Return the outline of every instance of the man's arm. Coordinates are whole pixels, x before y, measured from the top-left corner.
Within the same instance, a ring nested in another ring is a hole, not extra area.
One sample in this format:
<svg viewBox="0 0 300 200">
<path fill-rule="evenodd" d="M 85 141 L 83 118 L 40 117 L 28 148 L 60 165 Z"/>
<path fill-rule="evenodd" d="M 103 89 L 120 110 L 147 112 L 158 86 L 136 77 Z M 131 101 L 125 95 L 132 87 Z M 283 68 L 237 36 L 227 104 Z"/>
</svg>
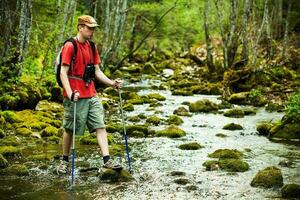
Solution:
<svg viewBox="0 0 300 200">
<path fill-rule="evenodd" d="M 97 80 L 105 84 L 114 88 L 120 88 L 120 84 L 122 82 L 117 80 L 113 81 L 106 76 L 100 69 L 99 65 L 95 65 L 95 75 L 97 76 L 95 76 Z"/>
<path fill-rule="evenodd" d="M 70 86 L 69 80 L 68 77 L 68 72 L 70 67 L 68 65 L 64 65 L 60 67 L 62 68 L 61 69 L 60 76 L 63 87 L 65 90 L 68 98 L 71 100 L 77 101 L 79 96 L 80 95 L 78 91 L 74 91 L 74 96 L 72 100 L 72 96 L 73 92 Z"/>
</svg>

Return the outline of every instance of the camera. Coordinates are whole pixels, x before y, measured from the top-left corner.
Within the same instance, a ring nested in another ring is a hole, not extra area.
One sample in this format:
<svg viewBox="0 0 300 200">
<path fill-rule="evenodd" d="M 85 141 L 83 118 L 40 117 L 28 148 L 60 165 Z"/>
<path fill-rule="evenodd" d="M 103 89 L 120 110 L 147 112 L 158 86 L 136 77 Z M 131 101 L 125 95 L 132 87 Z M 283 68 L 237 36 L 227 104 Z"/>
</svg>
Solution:
<svg viewBox="0 0 300 200">
<path fill-rule="evenodd" d="M 87 87 L 95 78 L 95 68 L 94 64 L 87 64 L 85 68 L 84 75 L 83 74 L 83 79 L 86 83 Z"/>
</svg>

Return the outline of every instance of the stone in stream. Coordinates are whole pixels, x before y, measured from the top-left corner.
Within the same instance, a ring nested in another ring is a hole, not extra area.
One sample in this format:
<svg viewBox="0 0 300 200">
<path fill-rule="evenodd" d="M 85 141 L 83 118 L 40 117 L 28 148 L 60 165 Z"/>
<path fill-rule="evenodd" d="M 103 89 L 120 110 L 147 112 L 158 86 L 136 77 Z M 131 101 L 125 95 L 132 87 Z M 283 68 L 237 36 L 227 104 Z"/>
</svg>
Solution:
<svg viewBox="0 0 300 200">
<path fill-rule="evenodd" d="M 218 170 L 220 169 L 229 172 L 244 172 L 249 170 L 249 164 L 239 159 L 220 159 L 218 160 L 210 160 L 203 163 L 203 167 L 204 165 L 208 171 Z"/>
<path fill-rule="evenodd" d="M 299 198 L 300 196 L 300 185 L 298 184 L 287 184 L 282 187 L 281 192 L 283 198 Z"/>
<path fill-rule="evenodd" d="M 173 114 L 180 116 L 191 116 L 191 115 L 188 110 L 184 107 L 179 107 L 173 111 Z"/>
<path fill-rule="evenodd" d="M 250 185 L 253 187 L 262 187 L 266 188 L 279 187 L 283 186 L 283 177 L 281 171 L 281 170 L 276 167 L 272 166 L 273 167 L 268 167 L 258 172 L 253 179 Z"/>
<path fill-rule="evenodd" d="M 200 100 L 190 104 L 189 107 L 190 112 L 203 112 L 205 113 L 214 112 L 218 110 L 218 105 L 212 102 L 207 99 L 202 99 L 204 100 Z"/>
<path fill-rule="evenodd" d="M 219 149 L 210 154 L 208 156 L 212 158 L 216 158 L 225 159 L 229 158 L 236 159 L 240 159 L 243 155 L 243 153 L 235 149 Z"/>
<path fill-rule="evenodd" d="M 4 169 L 1 169 L 0 171 L 0 175 L 10 175 L 23 176 L 27 176 L 29 175 L 29 171 L 27 167 L 25 165 L 19 164 L 16 164 L 12 165 Z"/>
<path fill-rule="evenodd" d="M 185 185 L 191 182 L 186 178 L 177 178 L 179 179 L 175 179 L 174 182 L 180 185 Z"/>
<path fill-rule="evenodd" d="M 170 126 L 163 130 L 157 131 L 156 136 L 161 137 L 161 136 L 165 136 L 171 138 L 177 138 L 182 137 L 186 135 L 186 132 L 175 125 L 170 125 Z"/>
<path fill-rule="evenodd" d="M 180 145 L 178 148 L 182 150 L 197 150 L 203 148 L 203 146 L 202 146 L 196 142 L 190 142 L 192 143 L 188 143 Z"/>
<path fill-rule="evenodd" d="M 223 115 L 227 117 L 237 118 L 241 118 L 244 117 L 245 114 L 243 110 L 238 108 L 234 108 L 236 109 L 232 109 L 225 111 Z"/>
<path fill-rule="evenodd" d="M 280 166 L 285 167 L 291 167 L 292 164 L 293 166 L 293 162 L 290 160 L 286 159 L 279 162 L 279 164 Z"/>
<path fill-rule="evenodd" d="M 183 176 L 187 173 L 180 171 L 172 171 L 170 175 L 173 176 Z"/>
<path fill-rule="evenodd" d="M 125 182 L 130 181 L 134 179 L 130 173 L 126 170 L 122 169 L 124 170 L 118 171 L 110 169 L 106 169 L 102 168 L 99 173 L 99 176 L 100 180 L 110 182 Z"/>
<path fill-rule="evenodd" d="M 230 123 L 226 125 L 223 127 L 223 129 L 228 130 L 243 130 L 243 127 L 241 125 L 233 123 Z"/>
</svg>

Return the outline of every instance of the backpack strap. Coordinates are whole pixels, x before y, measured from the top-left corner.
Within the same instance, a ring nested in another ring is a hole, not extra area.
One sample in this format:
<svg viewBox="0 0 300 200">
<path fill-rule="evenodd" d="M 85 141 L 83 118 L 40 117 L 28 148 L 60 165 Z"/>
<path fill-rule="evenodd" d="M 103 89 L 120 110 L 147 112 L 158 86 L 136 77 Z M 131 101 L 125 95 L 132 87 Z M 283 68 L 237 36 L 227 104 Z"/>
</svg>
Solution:
<svg viewBox="0 0 300 200">
<path fill-rule="evenodd" d="M 72 37 L 70 38 L 64 42 L 64 46 L 67 42 L 71 42 L 73 44 L 74 50 L 72 58 L 70 65 L 71 69 L 71 73 L 72 73 L 74 64 L 75 62 L 76 57 L 78 49 L 77 44 L 74 38 Z"/>
<path fill-rule="evenodd" d="M 93 55 L 93 59 L 94 61 L 94 57 L 96 54 L 96 46 L 94 42 L 93 41 L 89 41 L 89 43 L 91 47 Z"/>
</svg>

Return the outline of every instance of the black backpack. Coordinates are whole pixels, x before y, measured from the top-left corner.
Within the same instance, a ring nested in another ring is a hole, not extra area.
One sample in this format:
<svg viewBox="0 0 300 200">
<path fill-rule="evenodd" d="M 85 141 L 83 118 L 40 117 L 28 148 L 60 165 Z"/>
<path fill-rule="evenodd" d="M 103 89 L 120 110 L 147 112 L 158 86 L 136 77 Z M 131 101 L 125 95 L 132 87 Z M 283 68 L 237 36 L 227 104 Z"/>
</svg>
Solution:
<svg viewBox="0 0 300 200">
<path fill-rule="evenodd" d="M 62 49 L 64 45 L 68 42 L 70 42 L 72 43 L 74 47 L 74 51 L 71 62 L 70 67 L 72 71 L 73 67 L 76 57 L 78 49 L 77 44 L 74 38 L 70 38 L 64 42 L 63 45 L 60 50 L 58 55 L 57 56 L 55 63 L 55 68 L 56 80 L 59 86 L 63 88 L 60 76 L 61 68 L 62 62 L 61 64 L 62 56 Z M 91 41 L 89 41 L 91 48 L 92 48 L 93 56 L 94 57 L 96 53 L 96 50 L 95 43 Z"/>
</svg>

